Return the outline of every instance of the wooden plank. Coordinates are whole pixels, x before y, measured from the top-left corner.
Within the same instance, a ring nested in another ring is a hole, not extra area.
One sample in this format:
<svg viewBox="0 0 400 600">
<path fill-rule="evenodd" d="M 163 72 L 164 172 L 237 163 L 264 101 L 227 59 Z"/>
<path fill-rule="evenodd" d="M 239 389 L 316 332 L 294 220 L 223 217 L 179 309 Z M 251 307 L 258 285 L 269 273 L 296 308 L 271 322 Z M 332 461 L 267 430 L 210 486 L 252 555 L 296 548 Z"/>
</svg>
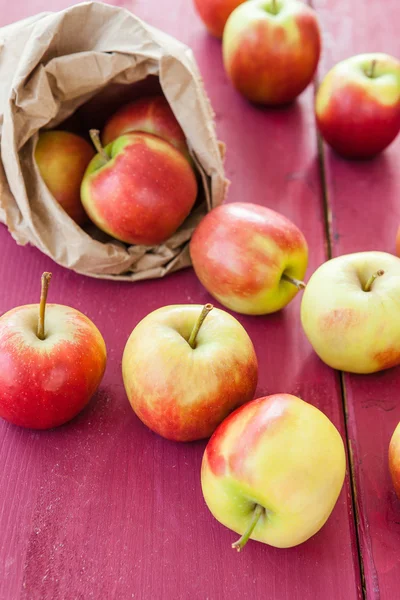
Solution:
<svg viewBox="0 0 400 600">
<path fill-rule="evenodd" d="M 400 384 L 400 367 L 379 374 L 367 376 L 344 375 L 348 416 L 348 431 L 352 449 L 359 523 L 359 534 L 364 566 L 366 595 L 369 600 L 392 600 L 399 597 L 400 561 L 400 504 L 392 488 L 387 465 L 387 452 L 391 435 L 400 418 L 400 405 L 398 401 L 398 392 Z M 334 256 L 362 250 L 380 250 L 394 253 L 396 231 L 400 221 L 400 174 L 399 170 L 400 138 L 379 158 L 364 162 L 345 161 L 327 149 L 325 156 L 325 164 L 328 196 L 331 215 L 332 249 Z M 323 60 L 320 69 L 320 78 L 338 61 L 361 52 L 379 51 L 399 56 L 398 22 L 400 17 L 400 6 L 397 0 L 387 0 L 384 6 L 364 0 L 315 0 L 314 4 L 318 12 L 325 32 Z"/>
<path fill-rule="evenodd" d="M 133 415 L 123 391 L 120 368 L 122 349 L 133 326 L 148 312 L 166 304 L 209 301 L 208 297 L 190 269 L 159 281 L 148 281 L 135 285 L 88 279 L 58 267 L 34 248 L 19 248 L 1 225 L 0 313 L 15 305 L 37 301 L 40 274 L 44 270 L 54 271 L 50 299 L 81 309 L 99 325 L 108 346 L 109 360 L 104 382 L 89 408 L 71 423 L 55 431 L 36 433 L 0 423 L 0 600 L 11 600 L 140 598 L 205 600 L 266 598 L 272 600 L 352 600 L 360 597 L 360 577 L 348 478 L 330 520 L 317 536 L 296 549 L 280 550 L 252 542 L 240 556 L 229 548 L 235 536 L 214 520 L 203 502 L 198 473 L 205 442 L 183 445 L 170 443 L 149 432 Z M 291 109 L 267 111 L 254 108 L 239 97 L 229 85 L 223 71 L 219 43 L 208 37 L 187 0 L 174 0 L 165 6 L 155 0 L 142 0 L 133 4 L 138 15 L 193 46 L 215 109 L 219 135 L 228 144 L 227 171 L 232 183 L 228 200 L 260 202 L 282 212 L 302 228 L 310 245 L 310 273 L 325 259 L 324 225 L 312 105 L 313 89 L 309 89 Z M 259 395 L 282 391 L 298 394 L 321 408 L 345 435 L 338 377 L 314 356 L 300 328 L 298 298 L 280 314 L 262 318 L 238 317 L 253 338 L 260 364 Z M 2 24 L 49 7 L 49 2 L 41 0 L 15 4 L 0 0 Z M 66 6 L 69 2 L 58 0 L 51 3 L 52 10 Z"/>
</svg>

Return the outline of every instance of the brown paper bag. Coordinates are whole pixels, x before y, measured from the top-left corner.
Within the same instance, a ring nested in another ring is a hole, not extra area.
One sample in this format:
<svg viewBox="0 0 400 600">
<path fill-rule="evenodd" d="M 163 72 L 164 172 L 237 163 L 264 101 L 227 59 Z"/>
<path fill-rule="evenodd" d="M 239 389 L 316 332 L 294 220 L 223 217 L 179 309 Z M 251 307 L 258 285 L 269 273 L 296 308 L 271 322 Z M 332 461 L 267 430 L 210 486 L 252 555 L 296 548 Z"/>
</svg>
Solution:
<svg viewBox="0 0 400 600">
<path fill-rule="evenodd" d="M 158 277 L 190 265 L 188 243 L 194 229 L 206 212 L 223 201 L 227 183 L 224 177 L 222 147 L 216 138 L 211 107 L 205 93 L 195 61 L 189 48 L 167 35 L 146 24 L 126 10 L 95 2 L 77 5 L 59 13 L 45 13 L 0 29 L 0 113 L 1 117 L 0 220 L 5 223 L 17 243 L 34 245 L 61 265 L 83 274 L 102 278 L 135 280 Z M 72 116 L 72 122 L 86 119 L 85 127 L 98 126 L 98 123 L 87 123 L 87 116 L 98 117 L 102 107 L 125 101 L 143 81 L 156 83 L 163 92 L 186 135 L 191 153 L 200 171 L 203 189 L 194 210 L 178 231 L 165 243 L 157 247 L 127 246 L 92 228 L 84 231 L 72 221 L 52 196 L 40 176 L 33 156 L 39 128 L 55 128 Z"/>
</svg>

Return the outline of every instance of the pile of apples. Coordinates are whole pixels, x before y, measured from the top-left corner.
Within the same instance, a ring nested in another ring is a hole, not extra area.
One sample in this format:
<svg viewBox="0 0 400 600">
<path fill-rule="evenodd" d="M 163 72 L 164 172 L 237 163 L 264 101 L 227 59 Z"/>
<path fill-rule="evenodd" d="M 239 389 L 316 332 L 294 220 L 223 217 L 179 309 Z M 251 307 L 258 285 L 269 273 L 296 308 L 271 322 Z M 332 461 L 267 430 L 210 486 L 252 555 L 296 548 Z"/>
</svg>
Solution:
<svg viewBox="0 0 400 600">
<path fill-rule="evenodd" d="M 169 239 L 188 216 L 196 201 L 198 190 L 197 181 L 185 136 L 166 99 L 162 95 L 142 98 L 125 105 L 112 115 L 105 125 L 101 141 L 98 130 L 91 130 L 90 135 L 97 153 L 84 138 L 67 131 L 46 131 L 40 133 L 35 152 L 35 157 L 41 176 L 53 196 L 76 223 L 81 226 L 85 225 L 88 217 L 101 230 L 116 239 L 128 244 L 157 245 Z"/>
<path fill-rule="evenodd" d="M 342 488 L 346 467 L 344 443 L 337 429 L 321 411 L 301 399 L 285 393 L 254 399 L 258 378 L 258 361 L 251 339 L 242 325 L 225 310 L 195 304 L 165 306 L 147 315 L 130 334 L 122 358 L 122 376 L 129 403 L 142 422 L 159 435 L 179 443 L 208 438 L 201 469 L 201 483 L 205 500 L 214 517 L 241 536 L 232 546 L 240 551 L 250 538 L 278 547 L 296 546 L 314 535 L 328 520 Z M 384 252 L 361 252 L 328 260 L 304 283 L 309 258 L 306 238 L 294 223 L 272 210 L 252 203 L 232 203 L 216 207 L 200 222 L 189 245 L 194 271 L 208 292 L 225 307 L 241 314 L 264 315 L 281 310 L 303 289 L 300 317 L 304 331 L 319 357 L 333 368 L 354 373 L 371 373 L 400 364 L 400 322 L 395 318 L 400 290 L 400 258 Z M 157 245 L 169 238 L 185 219 L 197 199 L 197 181 L 184 133 L 164 97 L 146 97 L 126 105 L 110 118 L 102 133 L 90 131 L 96 154 L 86 140 L 68 132 L 48 131 L 40 134 L 35 157 L 43 179 L 57 201 L 79 225 L 88 217 L 103 231 L 127 244 Z M 0 317 L 0 416 L 16 425 L 44 430 L 67 422 L 82 410 L 100 384 L 106 367 L 106 347 L 100 332 L 88 318 L 73 308 L 47 303 L 50 273 L 43 273 L 40 304 L 17 307 Z M 314 11 L 296 0 L 195 0 L 199 11 L 215 36 L 223 33 L 224 63 L 235 86 L 253 101 L 271 105 L 292 101 L 312 79 L 320 56 L 320 34 Z M 348 156 L 368 156 L 388 145 L 400 129 L 400 63 L 387 55 L 365 55 L 337 65 L 325 79 L 317 95 L 317 116 L 321 131 L 331 145 L 344 153 L 344 139 L 350 132 L 352 143 L 345 146 Z M 400 425 L 390 443 L 389 464 L 395 488 L 400 496 Z M 349 118 L 356 102 L 359 118 Z"/>
<path fill-rule="evenodd" d="M 193 0 L 197 11 L 210 33 L 222 40 L 223 59 L 226 72 L 234 87 L 249 100 L 262 105 L 273 106 L 284 105 L 293 101 L 312 81 L 317 68 L 321 49 L 321 35 L 316 12 L 306 4 L 298 0 Z M 315 111 L 318 128 L 325 141 L 338 153 L 347 158 L 369 158 L 384 150 L 395 138 L 400 130 L 399 96 L 400 92 L 400 61 L 384 53 L 371 53 L 354 56 L 337 64 L 323 79 L 316 96 Z"/>
</svg>

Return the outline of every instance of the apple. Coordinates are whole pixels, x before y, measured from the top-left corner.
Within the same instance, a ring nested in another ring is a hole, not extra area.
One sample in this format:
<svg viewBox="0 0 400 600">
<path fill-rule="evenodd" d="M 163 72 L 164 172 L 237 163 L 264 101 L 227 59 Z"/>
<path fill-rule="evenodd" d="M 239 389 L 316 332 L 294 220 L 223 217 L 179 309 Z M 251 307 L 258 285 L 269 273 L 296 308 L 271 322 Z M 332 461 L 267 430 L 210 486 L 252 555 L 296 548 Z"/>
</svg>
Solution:
<svg viewBox="0 0 400 600">
<path fill-rule="evenodd" d="M 235 88 L 251 101 L 268 105 L 279 105 L 291 102 L 305 89 L 312 80 L 319 60 L 321 42 L 319 27 L 315 11 L 299 0 L 249 0 L 236 8 L 227 20 L 223 35 L 223 57 L 225 69 Z"/>
<path fill-rule="evenodd" d="M 42 277 L 42 290 L 40 303 L 17 307 L 0 316 L 0 416 L 13 424 L 28 428 L 47 429 L 64 424 L 78 414 L 89 401 L 97 389 L 102 379 L 106 364 L 106 349 L 104 341 L 99 331 L 89 318 L 73 308 L 56 304 L 46 304 L 47 292 L 51 274 L 45 272 Z"/>
<path fill-rule="evenodd" d="M 400 321 L 398 317 L 400 288 L 400 259 L 388 253 L 372 251 L 344 255 L 330 260 L 319 267 L 311 277 L 303 296 L 301 307 L 301 319 L 304 330 L 315 351 L 323 361 L 333 368 L 354 373 L 372 373 L 400 364 Z"/>
<path fill-rule="evenodd" d="M 400 499 L 400 422 L 395 429 L 390 442 L 389 449 L 389 469 L 391 476 L 394 488 L 399 499 Z"/>
<path fill-rule="evenodd" d="M 227 19 L 234 9 L 246 0 L 194 0 L 195 7 L 200 17 L 204 23 L 208 31 L 217 38 L 222 38 L 223 32 Z"/>
<path fill-rule="evenodd" d="M 325 77 L 316 95 L 316 117 L 319 130 L 326 142 L 337 152 L 346 158 L 370 158 L 385 149 L 396 137 L 400 129 L 400 61 L 393 57 L 382 53 L 371 53 L 354 56 L 337 64 Z"/>
<path fill-rule="evenodd" d="M 257 399 L 236 410 L 217 429 L 208 443 L 203 458 L 201 469 L 201 482 L 204 498 L 209 509 L 217 520 L 242 536 L 232 546 L 240 551 L 250 538 L 280 548 L 288 548 L 304 542 L 322 528 L 331 513 L 337 500 L 344 481 L 346 466 L 344 446 L 340 434 L 332 423 L 320 410 L 297 397 L 289 394 L 277 394 Z"/>
<path fill-rule="evenodd" d="M 80 136 L 66 131 L 55 131 L 41 131 L 35 150 L 35 159 L 42 178 L 50 192 L 67 213 L 78 225 L 82 225 L 87 218 L 81 202 L 80 193 L 81 182 L 87 167 L 95 153 L 90 144 Z"/>
<path fill-rule="evenodd" d="M 106 124 L 102 136 L 102 141 L 104 145 L 111 143 L 119 137 L 127 133 L 139 131 L 155 135 L 169 142 L 191 161 L 185 135 L 176 118 L 167 100 L 162 96 L 153 96 L 139 99 L 123 106 L 115 113 L 111 117 Z"/>
<path fill-rule="evenodd" d="M 399 258 L 400 256 L 400 226 L 397 231 L 396 240 L 396 254 Z"/>
<path fill-rule="evenodd" d="M 253 345 L 246 331 L 234 317 L 207 304 L 203 308 L 199 305 L 180 305 L 166 306 L 147 315 L 135 328 L 129 338 L 123 354 L 122 367 L 124 384 L 129 401 L 136 415 L 153 431 L 170 440 L 179 441 L 191 441 L 209 437 L 230 411 L 253 398 L 257 383 L 258 371 L 257 359 Z"/>
<path fill-rule="evenodd" d="M 148 246 L 161 244 L 173 235 L 189 214 L 195 202 L 197 194 L 197 181 L 193 170 L 183 155 L 169 143 L 151 134 L 137 132 L 124 135 L 102 149 L 96 130 L 90 133 L 99 151 L 90 163 L 82 181 L 81 192 L 82 202 L 89 217 L 100 229 L 117 239 L 129 244 L 142 244 Z"/>
<path fill-rule="evenodd" d="M 230 309 L 240 313 L 258 315 L 278 311 L 290 302 L 299 290 L 305 286 L 302 280 L 306 272 L 308 256 L 307 243 L 302 233 L 293 223 L 277 212 L 259 205 L 248 203 L 232 203 L 219 206 L 206 215 L 195 231 L 190 244 L 190 254 L 195 272 L 204 287 L 222 304 Z"/>
</svg>

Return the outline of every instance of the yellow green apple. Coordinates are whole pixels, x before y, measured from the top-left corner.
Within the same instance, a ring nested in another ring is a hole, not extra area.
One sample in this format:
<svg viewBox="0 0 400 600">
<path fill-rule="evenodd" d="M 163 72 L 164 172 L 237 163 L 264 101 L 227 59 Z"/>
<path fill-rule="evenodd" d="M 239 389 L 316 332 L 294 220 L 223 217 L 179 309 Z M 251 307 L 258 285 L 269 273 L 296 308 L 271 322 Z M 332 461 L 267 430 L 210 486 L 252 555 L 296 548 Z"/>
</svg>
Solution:
<svg viewBox="0 0 400 600">
<path fill-rule="evenodd" d="M 304 330 L 315 351 L 324 362 L 335 369 L 357 373 L 371 373 L 392 367 L 400 364 L 400 328 L 399 309 L 400 287 L 400 259 L 392 254 L 374 251 L 344 255 L 326 262 L 317 269 L 310 279 L 303 295 L 301 307 L 301 319 Z"/>
<path fill-rule="evenodd" d="M 239 408 L 222 423 L 211 438 L 204 453 L 201 470 L 201 483 L 204 497 L 209 509 L 217 520 L 241 536 L 233 545 L 238 551 L 244 546 L 249 538 L 280 548 L 292 547 L 305 541 L 321 529 L 334 508 L 344 481 L 346 465 L 344 446 L 339 432 L 328 418 L 317 408 L 290 394 L 276 394 L 254 400 Z"/>
</svg>

